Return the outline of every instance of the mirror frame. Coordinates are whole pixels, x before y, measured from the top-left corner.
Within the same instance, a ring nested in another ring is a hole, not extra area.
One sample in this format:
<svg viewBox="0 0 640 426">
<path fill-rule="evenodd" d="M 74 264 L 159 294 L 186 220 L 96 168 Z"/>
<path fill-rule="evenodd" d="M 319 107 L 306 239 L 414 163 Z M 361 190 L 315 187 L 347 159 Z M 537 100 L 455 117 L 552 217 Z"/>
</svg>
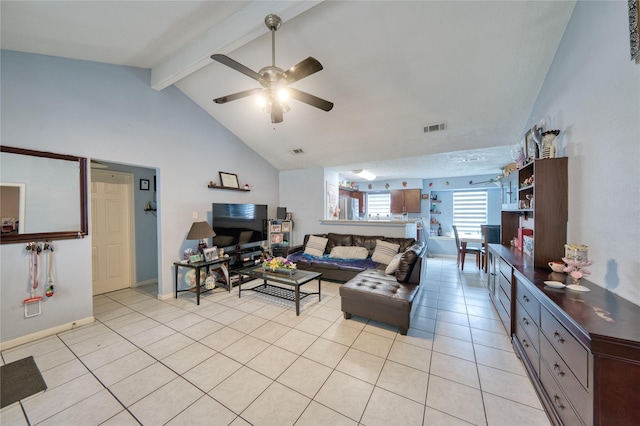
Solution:
<svg viewBox="0 0 640 426">
<path fill-rule="evenodd" d="M 79 200 L 80 220 L 80 229 L 64 231 L 18 234 L 4 235 L 0 235 L 0 244 L 8 244 L 35 241 L 71 239 L 82 238 L 88 234 L 87 197 L 87 159 L 82 157 L 18 148 L 4 146 L 0 146 L 0 152 L 48 158 L 76 162 L 79 164 L 79 180 L 80 196 Z"/>
</svg>

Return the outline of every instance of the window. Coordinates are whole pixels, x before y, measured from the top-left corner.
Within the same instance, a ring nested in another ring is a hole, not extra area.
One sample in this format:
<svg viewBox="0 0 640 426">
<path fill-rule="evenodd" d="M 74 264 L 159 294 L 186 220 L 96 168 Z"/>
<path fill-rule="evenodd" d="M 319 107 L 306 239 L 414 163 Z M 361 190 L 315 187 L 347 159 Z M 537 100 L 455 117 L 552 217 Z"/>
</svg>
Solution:
<svg viewBox="0 0 640 426">
<path fill-rule="evenodd" d="M 487 191 L 455 191 L 453 195 L 453 223 L 458 229 L 459 233 L 480 233 L 481 230 L 480 225 L 487 224 Z"/>
<path fill-rule="evenodd" d="M 391 215 L 390 214 L 390 195 L 389 191 L 384 193 L 367 193 L 367 213 L 370 218 L 374 219 L 378 218 L 385 219 L 389 219 Z"/>
</svg>

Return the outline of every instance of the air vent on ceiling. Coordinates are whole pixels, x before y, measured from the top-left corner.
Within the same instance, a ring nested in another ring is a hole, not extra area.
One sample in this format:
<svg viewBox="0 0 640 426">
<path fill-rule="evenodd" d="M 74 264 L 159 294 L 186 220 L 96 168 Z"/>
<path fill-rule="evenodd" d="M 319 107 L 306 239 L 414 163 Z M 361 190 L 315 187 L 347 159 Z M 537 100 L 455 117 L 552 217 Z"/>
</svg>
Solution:
<svg viewBox="0 0 640 426">
<path fill-rule="evenodd" d="M 438 131 L 442 131 L 446 130 L 446 122 L 442 122 L 440 123 L 430 124 L 426 126 L 423 128 L 424 132 L 425 133 L 429 133 Z"/>
<path fill-rule="evenodd" d="M 289 151 L 292 155 L 297 155 L 302 154 L 304 153 L 303 149 L 297 148 L 299 149 L 293 149 Z"/>
</svg>

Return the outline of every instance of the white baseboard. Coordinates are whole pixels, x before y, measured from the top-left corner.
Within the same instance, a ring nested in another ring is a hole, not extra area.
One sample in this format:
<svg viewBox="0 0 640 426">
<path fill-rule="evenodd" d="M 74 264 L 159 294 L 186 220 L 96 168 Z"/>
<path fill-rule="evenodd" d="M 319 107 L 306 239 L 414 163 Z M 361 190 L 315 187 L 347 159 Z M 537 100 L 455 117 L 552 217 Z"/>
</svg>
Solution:
<svg viewBox="0 0 640 426">
<path fill-rule="evenodd" d="M 166 300 L 174 297 L 175 295 L 173 292 L 172 293 L 164 294 L 158 294 L 157 298 L 160 300 Z"/>
<path fill-rule="evenodd" d="M 23 336 L 4 342 L 0 342 L 0 350 L 5 350 L 43 338 L 47 337 L 82 326 L 89 324 L 95 321 L 93 316 L 65 324 Z"/>
</svg>

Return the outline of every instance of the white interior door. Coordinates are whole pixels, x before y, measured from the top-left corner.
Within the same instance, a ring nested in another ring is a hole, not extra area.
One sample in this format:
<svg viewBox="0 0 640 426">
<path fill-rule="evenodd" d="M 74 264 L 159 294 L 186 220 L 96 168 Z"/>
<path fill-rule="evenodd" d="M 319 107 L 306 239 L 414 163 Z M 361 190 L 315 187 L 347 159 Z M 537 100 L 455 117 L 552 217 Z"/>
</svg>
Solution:
<svg viewBox="0 0 640 426">
<path fill-rule="evenodd" d="M 133 188 L 133 175 L 126 173 L 113 172 L 92 170 L 91 191 L 92 238 L 93 294 L 96 295 L 121 289 L 131 287 L 132 283 L 132 239 L 131 200 Z"/>
</svg>

